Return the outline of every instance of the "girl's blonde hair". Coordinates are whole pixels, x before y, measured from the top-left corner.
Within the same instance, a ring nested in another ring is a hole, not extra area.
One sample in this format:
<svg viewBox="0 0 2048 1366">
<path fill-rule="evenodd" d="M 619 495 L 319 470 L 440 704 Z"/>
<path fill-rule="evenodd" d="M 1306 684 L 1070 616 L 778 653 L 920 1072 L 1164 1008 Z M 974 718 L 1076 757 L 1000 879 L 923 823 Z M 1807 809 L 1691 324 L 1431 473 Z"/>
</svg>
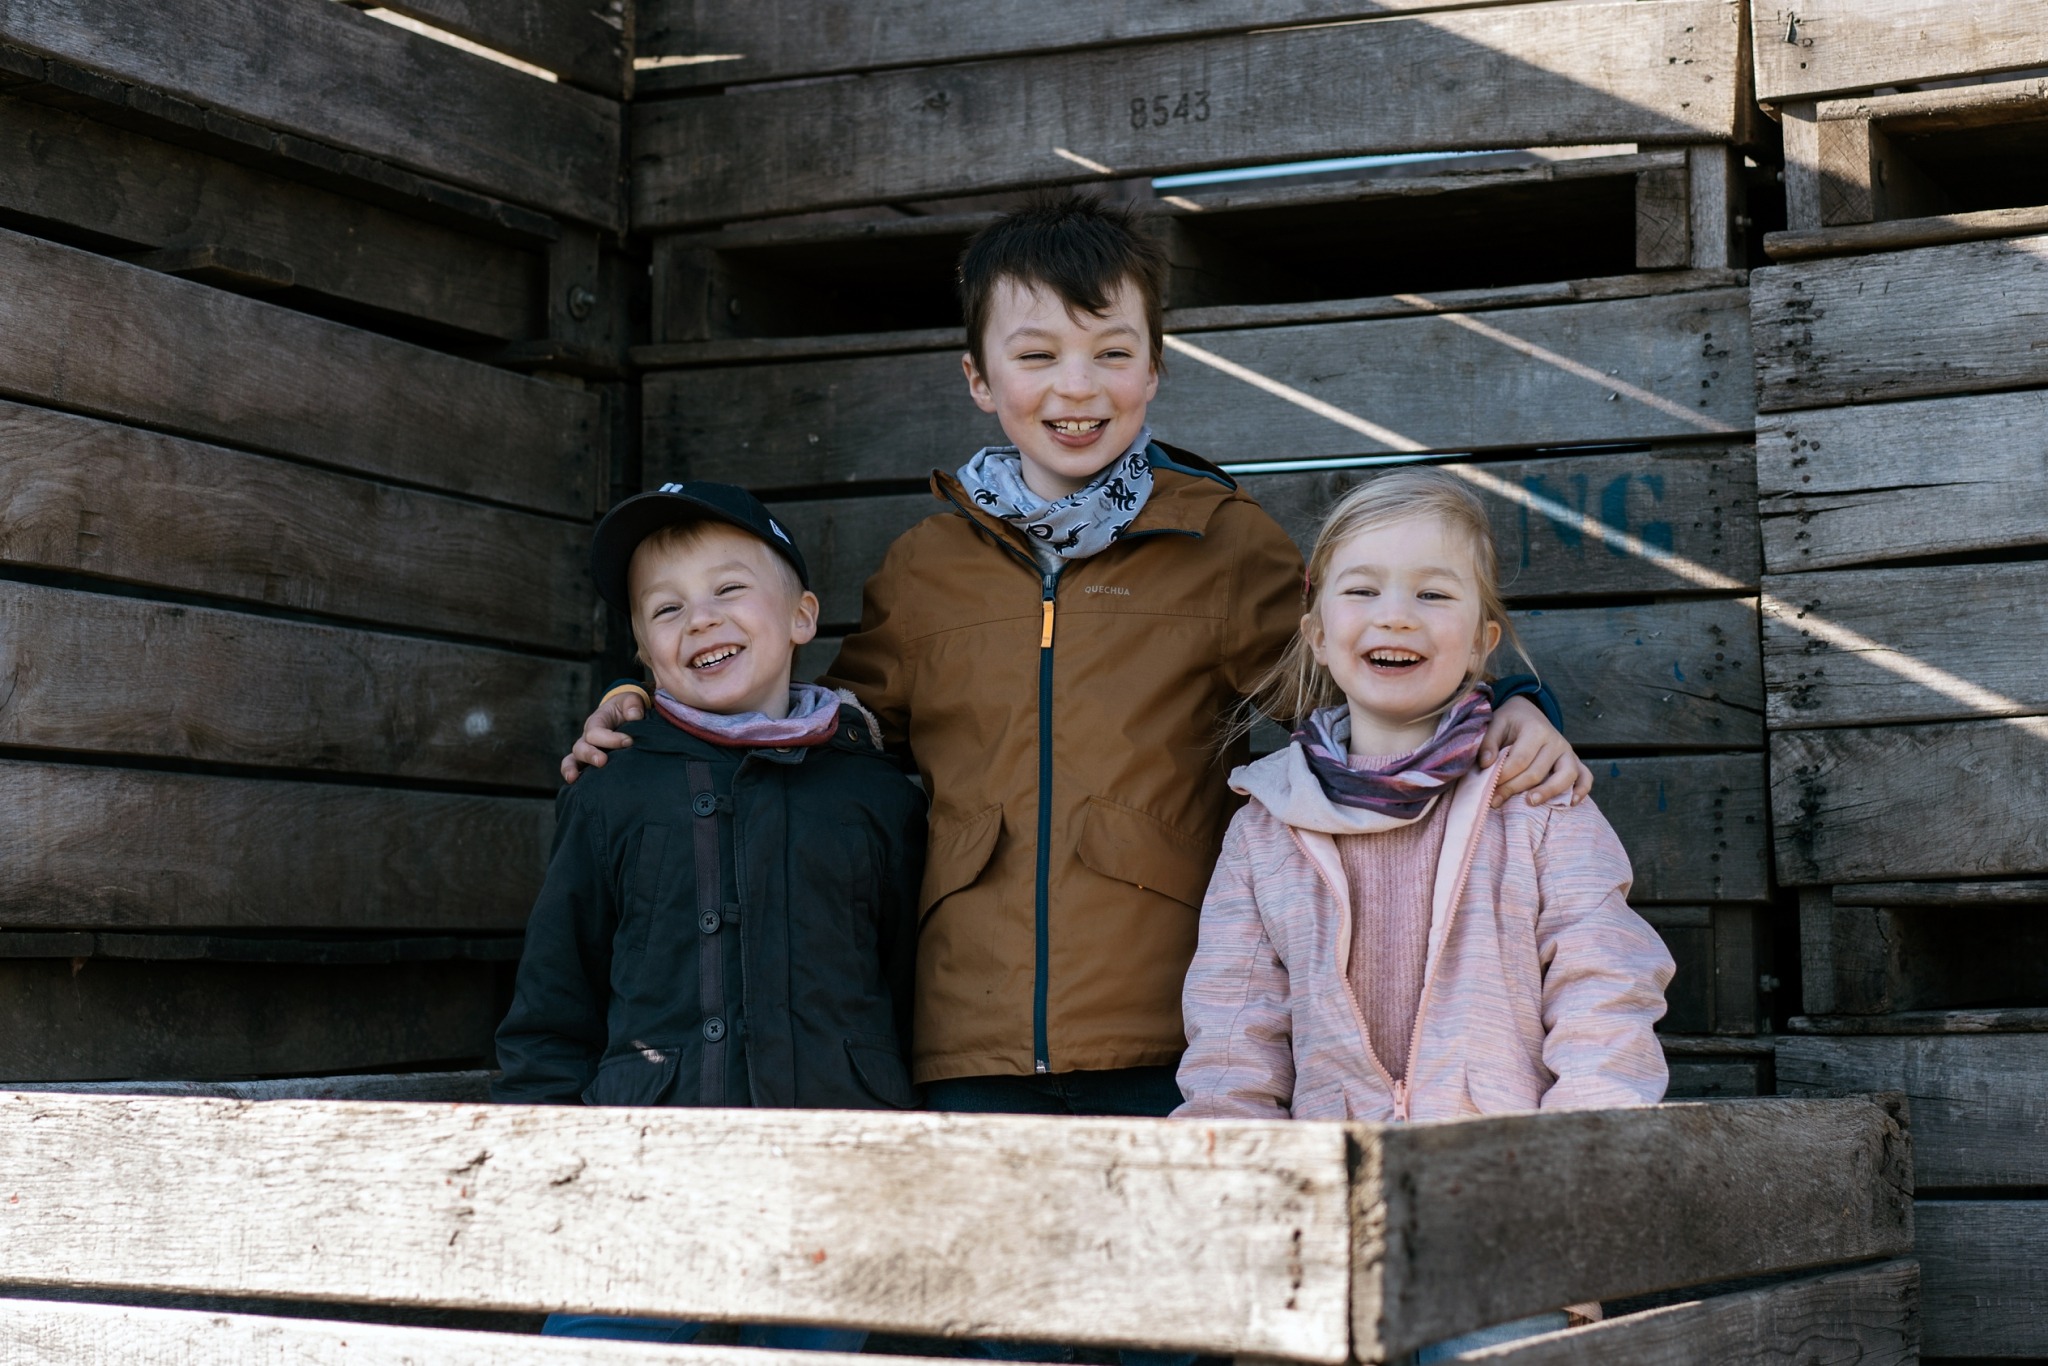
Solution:
<svg viewBox="0 0 2048 1366">
<path fill-rule="evenodd" d="M 1345 493 L 1325 518 L 1308 557 L 1303 596 L 1304 615 L 1315 612 L 1336 549 L 1357 534 L 1416 518 L 1435 517 L 1463 536 L 1471 549 L 1482 623 L 1492 622 L 1501 628 L 1501 642 L 1529 664 L 1500 595 L 1497 549 L 1485 507 L 1466 482 L 1440 469 L 1417 466 L 1382 474 Z M 1330 673 L 1316 662 L 1305 633 L 1297 632 L 1278 662 L 1259 679 L 1231 729 L 1232 737 L 1248 732 L 1261 713 L 1285 725 L 1296 724 L 1314 710 L 1344 700 Z M 1494 677 L 1488 660 L 1465 684 Z"/>
</svg>

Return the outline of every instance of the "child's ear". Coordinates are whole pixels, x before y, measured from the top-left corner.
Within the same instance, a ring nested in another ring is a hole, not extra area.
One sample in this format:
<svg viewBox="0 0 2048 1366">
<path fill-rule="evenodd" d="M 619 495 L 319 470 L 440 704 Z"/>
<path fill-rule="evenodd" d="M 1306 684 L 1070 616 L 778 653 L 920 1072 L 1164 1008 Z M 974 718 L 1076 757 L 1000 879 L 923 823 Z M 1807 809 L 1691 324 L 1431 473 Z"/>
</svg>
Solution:
<svg viewBox="0 0 2048 1366">
<path fill-rule="evenodd" d="M 964 352 L 960 358 L 972 399 L 983 412 L 992 414 L 998 409 L 991 389 L 978 367 L 971 352 Z"/>
<path fill-rule="evenodd" d="M 1475 645 L 1476 656 L 1473 662 L 1473 669 L 1475 673 L 1484 669 L 1486 662 L 1498 647 L 1503 636 L 1503 628 L 1499 622 L 1487 619 L 1481 626 L 1478 640 Z"/>
<path fill-rule="evenodd" d="M 1327 662 L 1324 656 L 1325 638 L 1318 614 L 1312 610 L 1304 613 L 1300 620 L 1299 630 L 1304 642 L 1308 644 L 1315 663 L 1320 666 L 1327 667 Z"/>
<path fill-rule="evenodd" d="M 792 623 L 792 644 L 798 646 L 807 644 L 816 637 L 820 605 L 819 600 L 812 591 L 803 591 L 795 604 Z"/>
</svg>

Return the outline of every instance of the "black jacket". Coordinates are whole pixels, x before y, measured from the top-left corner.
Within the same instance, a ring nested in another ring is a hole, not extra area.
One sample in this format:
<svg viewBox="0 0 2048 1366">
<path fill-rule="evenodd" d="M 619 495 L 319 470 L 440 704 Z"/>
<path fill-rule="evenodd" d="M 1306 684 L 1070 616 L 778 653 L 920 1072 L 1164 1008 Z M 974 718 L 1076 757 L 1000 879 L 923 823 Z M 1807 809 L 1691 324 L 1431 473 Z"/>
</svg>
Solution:
<svg viewBox="0 0 2048 1366">
<path fill-rule="evenodd" d="M 847 1108 L 911 1107 L 917 1102 L 906 1065 L 919 886 L 925 846 L 925 799 L 894 761 L 880 753 L 859 710 L 845 707 L 835 739 L 810 749 L 746 750 L 711 745 L 657 716 L 624 727 L 635 742 L 559 794 L 554 852 L 528 927 L 512 1008 L 496 1035 L 502 1075 L 492 1095 L 505 1102 Z M 716 882 L 699 877 L 714 846 Z"/>
</svg>

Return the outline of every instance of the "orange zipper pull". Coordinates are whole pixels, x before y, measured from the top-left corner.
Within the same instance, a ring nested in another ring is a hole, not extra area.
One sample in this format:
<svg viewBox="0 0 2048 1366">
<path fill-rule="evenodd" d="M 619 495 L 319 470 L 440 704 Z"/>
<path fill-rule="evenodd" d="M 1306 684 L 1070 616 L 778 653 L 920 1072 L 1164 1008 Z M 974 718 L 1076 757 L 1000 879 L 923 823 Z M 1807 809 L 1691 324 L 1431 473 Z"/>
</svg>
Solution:
<svg viewBox="0 0 2048 1366">
<path fill-rule="evenodd" d="M 1394 1081 L 1395 1121 L 1404 1122 L 1409 1119 L 1409 1091 L 1406 1079 Z"/>
<path fill-rule="evenodd" d="M 1050 649 L 1053 642 L 1055 607 L 1054 599 L 1048 597 L 1043 600 L 1043 619 L 1041 641 L 1041 649 Z"/>
</svg>

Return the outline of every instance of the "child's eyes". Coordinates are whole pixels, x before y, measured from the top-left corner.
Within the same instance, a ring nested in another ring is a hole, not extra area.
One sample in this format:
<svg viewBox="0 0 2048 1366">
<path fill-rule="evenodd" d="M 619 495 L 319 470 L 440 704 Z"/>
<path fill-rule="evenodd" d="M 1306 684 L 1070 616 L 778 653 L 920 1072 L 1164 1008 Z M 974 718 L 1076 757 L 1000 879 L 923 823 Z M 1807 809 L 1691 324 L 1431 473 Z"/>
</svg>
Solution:
<svg viewBox="0 0 2048 1366">
<path fill-rule="evenodd" d="M 653 610 L 652 619 L 659 620 L 680 611 L 680 604 L 665 604 Z"/>
<path fill-rule="evenodd" d="M 717 596 L 724 596 L 734 592 L 743 590 L 746 586 L 743 582 L 730 582 L 720 586 L 716 591 Z"/>
</svg>

